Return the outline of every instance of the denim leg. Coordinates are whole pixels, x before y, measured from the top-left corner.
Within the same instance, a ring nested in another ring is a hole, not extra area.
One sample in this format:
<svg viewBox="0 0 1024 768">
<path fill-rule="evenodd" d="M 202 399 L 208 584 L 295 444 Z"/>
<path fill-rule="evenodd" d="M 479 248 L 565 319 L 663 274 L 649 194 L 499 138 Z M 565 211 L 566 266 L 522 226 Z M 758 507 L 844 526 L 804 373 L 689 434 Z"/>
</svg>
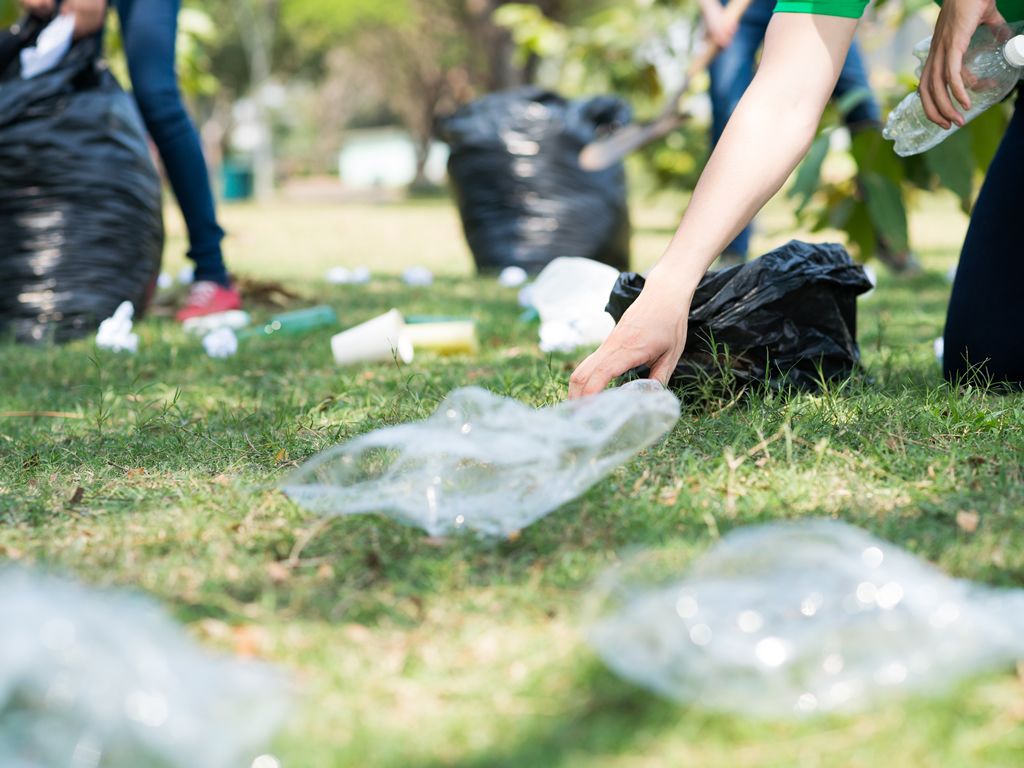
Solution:
<svg viewBox="0 0 1024 768">
<path fill-rule="evenodd" d="M 833 98 L 840 99 L 845 95 L 855 90 L 863 90 L 867 91 L 867 97 L 846 115 L 845 120 L 846 124 L 852 128 L 870 125 L 878 126 L 881 122 L 881 113 L 880 108 L 870 87 L 869 77 L 858 43 L 854 41 L 849 51 L 833 93 Z"/>
<path fill-rule="evenodd" d="M 195 264 L 196 279 L 229 283 L 221 249 L 223 230 L 219 226 L 207 168 L 197 132 L 184 108 L 175 71 L 175 44 L 180 0 L 118 0 L 117 6 L 121 20 L 124 46 L 135 97 L 147 128 L 155 143 L 188 228 L 190 243 L 189 257 Z"/>
<path fill-rule="evenodd" d="M 995 381 L 1024 386 L 1024 302 L 1021 297 L 1024 284 L 1024 235 L 1020 226 L 1021 212 L 1020 182 L 1024 175 L 1024 113 L 1018 97 L 1018 107 L 990 167 L 972 215 L 953 286 L 945 328 L 944 373 L 947 380 L 958 381 L 974 368 Z"/>
<path fill-rule="evenodd" d="M 710 97 L 712 109 L 712 145 L 717 144 L 732 114 L 753 78 L 755 55 L 763 41 L 770 12 L 766 18 L 753 7 L 744 16 L 731 44 L 714 59 L 709 67 L 710 81 Z M 747 257 L 752 228 L 748 225 L 725 250 L 731 253 Z"/>
</svg>

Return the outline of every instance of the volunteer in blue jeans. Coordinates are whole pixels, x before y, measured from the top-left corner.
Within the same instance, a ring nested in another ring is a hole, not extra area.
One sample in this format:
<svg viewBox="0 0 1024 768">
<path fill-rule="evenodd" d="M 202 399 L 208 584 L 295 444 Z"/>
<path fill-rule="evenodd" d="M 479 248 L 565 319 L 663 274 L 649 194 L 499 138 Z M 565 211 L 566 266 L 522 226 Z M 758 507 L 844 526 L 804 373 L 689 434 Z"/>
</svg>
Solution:
<svg viewBox="0 0 1024 768">
<path fill-rule="evenodd" d="M 157 148 L 187 226 L 190 244 L 188 256 L 195 264 L 195 278 L 185 307 L 176 314 L 179 320 L 240 308 L 241 299 L 227 272 L 221 248 L 224 233 L 218 223 L 208 172 L 197 132 L 183 105 L 175 69 L 177 21 L 181 0 L 114 0 L 120 19 L 124 47 L 135 98 L 147 128 Z M 94 34 L 102 28 L 107 7 L 107 0 L 64 0 L 60 5 L 61 13 L 74 13 L 76 17 L 76 38 Z M 28 11 L 41 16 L 53 14 L 56 0 L 19 0 Z"/>
<path fill-rule="evenodd" d="M 726 0 L 700 0 L 701 13 L 710 39 L 722 49 L 709 67 L 712 114 L 711 138 L 713 146 L 717 144 L 734 110 L 753 79 L 757 52 L 761 48 L 777 0 L 752 0 L 737 25 L 723 12 Z M 878 129 L 881 119 L 880 109 L 870 88 L 868 74 L 858 46 L 855 41 L 850 49 L 833 92 L 833 98 L 839 99 L 858 90 L 864 92 L 864 97 L 845 116 L 845 121 L 851 132 L 868 128 Z M 744 262 L 748 256 L 752 226 L 747 226 L 723 251 L 722 266 Z"/>
<path fill-rule="evenodd" d="M 581 363 L 570 379 L 570 396 L 578 397 L 599 392 L 614 378 L 637 366 L 649 365 L 652 377 L 666 383 L 683 351 L 690 308 L 695 289 L 709 266 L 768 200 L 778 192 L 813 142 L 820 118 L 832 94 L 868 0 L 779 0 L 766 34 L 764 51 L 758 71 L 732 116 L 699 181 L 676 234 L 649 275 L 642 292 L 601 347 Z M 1024 177 L 1024 113 L 1018 107 L 991 165 L 972 215 L 953 288 L 945 328 L 944 376 L 953 383 L 974 377 L 1024 388 L 1024 311 L 1020 294 L 1024 279 L 1024 237 L 1021 233 L 1021 181 Z M 972 36 L 981 24 L 1002 28 L 1006 21 L 1024 21 L 1024 0 L 959 0 L 944 0 L 918 90 L 928 118 L 944 128 L 965 123 L 961 112 L 971 106 L 961 66 Z"/>
</svg>

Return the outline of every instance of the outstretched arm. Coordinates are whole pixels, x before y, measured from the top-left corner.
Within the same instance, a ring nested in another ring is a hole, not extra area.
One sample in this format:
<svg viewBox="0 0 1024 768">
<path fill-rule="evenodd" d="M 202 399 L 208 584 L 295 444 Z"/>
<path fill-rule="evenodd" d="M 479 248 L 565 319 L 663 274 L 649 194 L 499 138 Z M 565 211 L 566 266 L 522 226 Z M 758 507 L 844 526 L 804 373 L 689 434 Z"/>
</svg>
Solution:
<svg viewBox="0 0 1024 768">
<path fill-rule="evenodd" d="M 768 27 L 762 59 L 756 76 L 737 107 L 703 173 L 681 223 L 666 252 L 651 271 L 644 289 L 602 346 L 579 366 L 570 380 L 570 398 L 599 392 L 614 378 L 639 365 L 650 365 L 653 377 L 666 383 L 683 350 L 690 304 L 696 287 L 714 259 L 779 189 L 809 148 L 851 45 L 857 20 L 820 15 L 777 13 Z"/>
</svg>

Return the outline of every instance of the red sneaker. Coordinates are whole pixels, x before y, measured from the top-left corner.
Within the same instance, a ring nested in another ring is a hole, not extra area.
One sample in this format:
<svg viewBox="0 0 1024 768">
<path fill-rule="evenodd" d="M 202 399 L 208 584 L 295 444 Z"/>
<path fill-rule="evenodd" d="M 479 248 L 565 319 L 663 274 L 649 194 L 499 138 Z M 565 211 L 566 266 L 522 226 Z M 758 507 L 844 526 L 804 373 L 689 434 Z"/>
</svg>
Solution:
<svg viewBox="0 0 1024 768">
<path fill-rule="evenodd" d="M 177 312 L 175 317 L 179 323 L 191 318 L 199 317 L 241 308 L 241 296 L 236 286 L 225 287 L 215 282 L 209 281 L 198 281 L 191 286 L 186 306 Z"/>
</svg>

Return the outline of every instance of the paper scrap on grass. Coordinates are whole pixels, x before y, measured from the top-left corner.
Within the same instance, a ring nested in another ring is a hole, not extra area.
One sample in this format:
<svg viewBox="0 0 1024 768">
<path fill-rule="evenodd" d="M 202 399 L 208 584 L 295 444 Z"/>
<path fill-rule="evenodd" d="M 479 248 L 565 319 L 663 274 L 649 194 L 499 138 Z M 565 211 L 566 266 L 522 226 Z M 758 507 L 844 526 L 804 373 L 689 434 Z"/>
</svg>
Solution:
<svg viewBox="0 0 1024 768">
<path fill-rule="evenodd" d="M 98 329 L 95 342 L 97 347 L 116 352 L 126 351 L 132 353 L 137 352 L 139 340 L 138 335 L 132 332 L 133 326 L 134 307 L 131 302 L 126 301 L 121 303 L 113 315 L 102 322 Z"/>
</svg>

